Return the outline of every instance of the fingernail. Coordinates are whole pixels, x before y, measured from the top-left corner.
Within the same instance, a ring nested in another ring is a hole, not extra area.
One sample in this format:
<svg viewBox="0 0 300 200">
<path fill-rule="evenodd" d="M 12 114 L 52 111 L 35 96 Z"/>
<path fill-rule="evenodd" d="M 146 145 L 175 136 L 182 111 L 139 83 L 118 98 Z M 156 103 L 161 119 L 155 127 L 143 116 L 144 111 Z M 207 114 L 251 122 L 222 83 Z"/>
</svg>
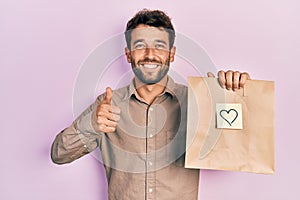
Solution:
<svg viewBox="0 0 300 200">
<path fill-rule="evenodd" d="M 120 116 L 118 115 L 114 115 L 114 117 L 115 121 L 119 121 L 120 120 Z"/>
<path fill-rule="evenodd" d="M 119 114 L 120 114 L 121 111 L 120 108 L 116 107 L 114 109 L 113 107 L 113 112 Z"/>
</svg>

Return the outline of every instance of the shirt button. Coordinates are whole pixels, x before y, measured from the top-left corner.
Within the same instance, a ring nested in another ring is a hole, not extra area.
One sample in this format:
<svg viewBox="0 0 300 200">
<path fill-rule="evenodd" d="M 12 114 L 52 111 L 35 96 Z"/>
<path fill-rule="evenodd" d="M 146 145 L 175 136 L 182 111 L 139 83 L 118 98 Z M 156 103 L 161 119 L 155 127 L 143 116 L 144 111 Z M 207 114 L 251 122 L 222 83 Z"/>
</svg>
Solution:
<svg viewBox="0 0 300 200">
<path fill-rule="evenodd" d="M 153 134 L 148 135 L 150 136 L 151 139 L 153 136 Z"/>
<path fill-rule="evenodd" d="M 152 166 L 154 164 L 150 161 L 149 160 L 149 165 Z"/>
<path fill-rule="evenodd" d="M 149 193 L 152 193 L 153 189 L 152 191 L 152 188 L 150 188 L 148 189 Z"/>
<path fill-rule="evenodd" d="M 153 111 L 153 108 L 151 107 L 148 109 L 151 111 Z"/>
</svg>

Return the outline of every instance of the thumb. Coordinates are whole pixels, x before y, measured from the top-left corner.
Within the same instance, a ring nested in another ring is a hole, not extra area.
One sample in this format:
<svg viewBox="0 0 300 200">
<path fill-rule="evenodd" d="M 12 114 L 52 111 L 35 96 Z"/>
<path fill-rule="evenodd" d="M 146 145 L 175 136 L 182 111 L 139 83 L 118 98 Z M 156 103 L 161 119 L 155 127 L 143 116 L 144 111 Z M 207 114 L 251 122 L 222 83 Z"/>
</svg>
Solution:
<svg viewBox="0 0 300 200">
<path fill-rule="evenodd" d="M 111 100 L 113 95 L 113 92 L 111 88 L 109 86 L 108 88 L 107 86 L 106 91 L 104 102 L 108 104 L 111 104 Z"/>
<path fill-rule="evenodd" d="M 212 72 L 208 72 L 207 75 L 209 77 L 210 77 L 214 78 L 215 76 Z"/>
</svg>

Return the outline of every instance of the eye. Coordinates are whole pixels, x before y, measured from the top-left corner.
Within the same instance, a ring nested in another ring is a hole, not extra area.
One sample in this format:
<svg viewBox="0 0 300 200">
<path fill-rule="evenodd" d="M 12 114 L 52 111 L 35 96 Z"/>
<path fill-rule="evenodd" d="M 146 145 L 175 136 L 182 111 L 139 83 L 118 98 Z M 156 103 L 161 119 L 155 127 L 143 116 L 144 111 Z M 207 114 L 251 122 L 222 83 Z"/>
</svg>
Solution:
<svg viewBox="0 0 300 200">
<path fill-rule="evenodd" d="M 160 49 L 166 49 L 166 45 L 162 43 L 159 43 L 155 45 L 155 48 Z"/>
<path fill-rule="evenodd" d="M 143 43 L 139 43 L 141 42 L 137 43 L 134 45 L 134 49 L 142 49 L 146 47 L 147 46 Z"/>
</svg>

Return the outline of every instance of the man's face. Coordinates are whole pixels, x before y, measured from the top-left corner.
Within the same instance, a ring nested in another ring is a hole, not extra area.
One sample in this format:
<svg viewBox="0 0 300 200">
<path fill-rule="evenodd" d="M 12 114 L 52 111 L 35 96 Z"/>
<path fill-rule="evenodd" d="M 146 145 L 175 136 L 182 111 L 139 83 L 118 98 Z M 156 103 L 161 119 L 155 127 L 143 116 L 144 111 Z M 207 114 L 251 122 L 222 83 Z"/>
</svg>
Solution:
<svg viewBox="0 0 300 200">
<path fill-rule="evenodd" d="M 125 49 L 127 60 L 132 66 L 133 71 L 135 75 L 142 83 L 147 84 L 153 84 L 158 83 L 161 79 L 167 75 L 169 68 L 170 62 L 173 62 L 175 53 L 175 47 L 169 48 L 169 35 L 165 30 L 150 26 L 141 24 L 134 29 L 131 34 L 131 42 L 130 46 L 131 50 L 127 48 Z"/>
</svg>

